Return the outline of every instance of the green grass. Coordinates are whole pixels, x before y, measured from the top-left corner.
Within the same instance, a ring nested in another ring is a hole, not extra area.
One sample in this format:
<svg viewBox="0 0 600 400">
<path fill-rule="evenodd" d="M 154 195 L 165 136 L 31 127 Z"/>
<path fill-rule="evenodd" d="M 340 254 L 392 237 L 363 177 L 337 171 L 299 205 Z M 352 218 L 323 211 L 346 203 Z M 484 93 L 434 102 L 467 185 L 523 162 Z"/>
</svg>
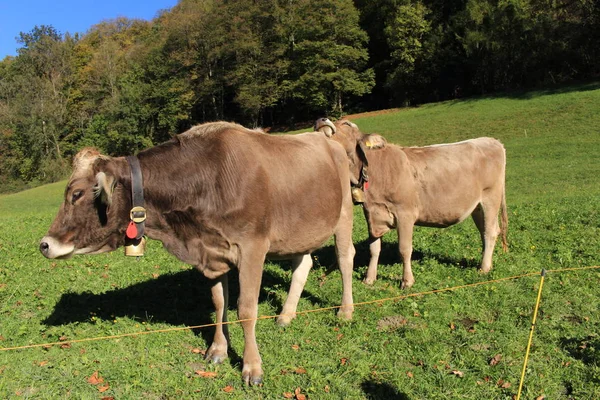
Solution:
<svg viewBox="0 0 600 400">
<path fill-rule="evenodd" d="M 313 399 L 511 399 L 517 390 L 540 277 L 536 276 L 357 307 L 353 322 L 339 322 L 332 310 L 302 315 L 287 328 L 279 328 L 272 319 L 257 322 L 257 337 L 264 364 L 265 386 L 246 388 L 241 381 L 242 329 L 237 325 L 231 326 L 232 352 L 229 361 L 217 366 L 205 363 L 197 351 L 208 348 L 213 329 L 184 330 L 31 349 L 0 351 L 0 398 L 83 399 L 163 399 L 188 398 L 275 399 L 297 390 Z M 598 83 L 551 90 L 447 102 L 354 120 L 364 132 L 377 132 L 402 145 L 424 145 L 489 135 L 500 139 L 508 149 L 507 196 L 509 211 L 509 253 L 496 250 L 494 270 L 485 277 L 476 272 L 481 246 L 475 226 L 469 221 L 449 229 L 415 229 L 413 263 L 416 285 L 405 293 L 398 288 L 401 274 L 395 232 L 385 236 L 378 281 L 372 288 L 361 284 L 368 258 L 366 226 L 360 209 L 356 207 L 354 298 L 359 303 L 550 269 L 600 265 L 600 227 L 600 91 Z M 201 275 L 165 252 L 159 242 L 150 241 L 146 256 L 138 261 L 122 256 L 122 252 L 60 261 L 45 260 L 36 249 L 61 203 L 64 182 L 0 197 L 0 344 L 3 348 L 205 324 L 213 318 L 207 282 Z M 600 333 L 599 296 L 600 269 L 547 274 L 522 399 L 600 399 Z M 317 261 L 299 305 L 299 311 L 338 305 L 341 295 L 341 281 L 330 244 L 315 255 Z M 259 305 L 259 315 L 276 315 L 280 310 L 291 276 L 288 263 L 267 263 Z M 216 378 L 204 378 L 195 373 L 201 369 L 216 372 Z M 230 320 L 236 319 L 236 295 L 232 292 Z M 88 380 L 96 371 L 104 381 L 94 385 Z M 501 354 L 498 364 L 490 361 Z"/>
</svg>

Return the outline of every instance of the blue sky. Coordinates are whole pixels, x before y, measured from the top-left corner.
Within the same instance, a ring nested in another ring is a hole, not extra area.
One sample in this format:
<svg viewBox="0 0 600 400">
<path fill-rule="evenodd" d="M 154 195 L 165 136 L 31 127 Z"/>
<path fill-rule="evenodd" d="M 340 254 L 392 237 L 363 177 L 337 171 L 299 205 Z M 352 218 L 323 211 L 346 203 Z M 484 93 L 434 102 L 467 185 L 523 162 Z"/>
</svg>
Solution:
<svg viewBox="0 0 600 400">
<path fill-rule="evenodd" d="M 16 55 L 16 49 L 20 47 L 15 38 L 19 36 L 19 32 L 29 32 L 37 25 L 51 25 L 58 31 L 63 34 L 67 32 L 73 34 L 77 32 L 84 33 L 92 26 L 104 20 L 116 18 L 121 16 L 149 20 L 153 19 L 160 10 L 168 9 L 177 4 L 177 0 L 53 0 L 0 0 L 0 60 L 9 55 Z"/>
</svg>

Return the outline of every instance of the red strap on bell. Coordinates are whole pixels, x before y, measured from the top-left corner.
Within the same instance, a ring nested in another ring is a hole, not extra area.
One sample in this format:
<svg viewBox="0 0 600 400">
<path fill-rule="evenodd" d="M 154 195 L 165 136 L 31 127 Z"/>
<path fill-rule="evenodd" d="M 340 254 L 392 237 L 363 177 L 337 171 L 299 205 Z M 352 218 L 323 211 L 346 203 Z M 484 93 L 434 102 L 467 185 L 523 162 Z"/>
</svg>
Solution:
<svg viewBox="0 0 600 400">
<path fill-rule="evenodd" d="M 137 235 L 137 228 L 134 222 L 132 221 L 130 221 L 126 231 L 126 236 L 130 239 L 135 239 Z"/>
<path fill-rule="evenodd" d="M 364 188 L 364 190 L 368 190 L 368 189 L 370 185 L 369 186 L 369 181 L 365 181 L 363 186 Z"/>
</svg>

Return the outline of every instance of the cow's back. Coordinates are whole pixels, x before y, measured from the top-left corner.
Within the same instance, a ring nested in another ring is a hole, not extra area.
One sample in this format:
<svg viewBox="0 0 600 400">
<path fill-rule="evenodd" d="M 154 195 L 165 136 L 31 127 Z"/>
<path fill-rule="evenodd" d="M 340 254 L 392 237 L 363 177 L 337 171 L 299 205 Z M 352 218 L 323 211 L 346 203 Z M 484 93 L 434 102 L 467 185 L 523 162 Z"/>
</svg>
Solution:
<svg viewBox="0 0 600 400">
<path fill-rule="evenodd" d="M 348 176 L 347 163 L 343 150 L 316 132 L 297 135 L 263 135 L 256 138 L 261 147 L 256 159 L 268 179 L 264 192 L 269 194 L 269 216 L 271 220 L 269 257 L 311 252 L 319 247 L 332 235 L 340 217 L 344 189 L 347 189 Z"/>
<path fill-rule="evenodd" d="M 332 235 L 340 216 L 343 192 L 349 180 L 345 155 L 341 147 L 326 140 L 322 135 L 315 133 L 295 135 L 269 135 L 234 126 L 227 129 L 187 136 L 179 139 L 186 158 L 196 159 L 204 177 L 199 197 L 204 199 L 204 218 L 225 220 L 220 226 L 234 242 L 258 236 L 267 237 L 270 243 L 269 257 L 284 257 L 311 252 L 319 247 Z"/>
<path fill-rule="evenodd" d="M 447 226 L 458 222 L 469 216 L 473 209 L 481 200 L 483 192 L 504 184 L 505 166 L 505 153 L 504 148 L 500 142 L 491 138 L 478 138 L 456 143 L 419 147 L 405 147 L 403 150 L 413 168 L 418 190 L 420 209 L 417 223 L 421 222 L 426 225 L 441 226 Z"/>
<path fill-rule="evenodd" d="M 402 147 L 390 144 L 383 148 L 368 151 L 370 185 L 367 194 L 368 206 L 375 212 L 374 204 L 386 204 L 387 210 L 395 207 L 415 215 L 415 224 L 430 226 L 449 226 L 466 218 L 480 200 L 483 190 L 504 184 L 505 156 L 504 148 L 499 141 L 489 138 L 478 138 L 457 143 L 420 147 Z M 393 223 L 391 219 L 386 224 L 391 227 Z"/>
</svg>

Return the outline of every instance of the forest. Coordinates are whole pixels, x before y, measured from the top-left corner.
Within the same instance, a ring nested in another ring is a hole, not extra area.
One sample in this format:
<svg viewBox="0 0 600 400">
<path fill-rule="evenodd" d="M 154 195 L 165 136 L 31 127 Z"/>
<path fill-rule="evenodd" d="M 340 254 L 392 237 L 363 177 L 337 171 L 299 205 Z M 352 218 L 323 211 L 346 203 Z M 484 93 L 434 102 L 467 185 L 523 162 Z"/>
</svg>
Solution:
<svg viewBox="0 0 600 400">
<path fill-rule="evenodd" d="M 600 75 L 600 4 L 594 0 L 182 0 L 150 21 L 121 18 L 103 21 L 82 33 L 60 33 L 51 25 L 33 26 L 30 32 L 20 32 L 18 54 L 0 60 L 0 193 L 63 179 L 70 169 L 70 157 L 83 146 L 95 146 L 107 155 L 128 155 L 164 141 L 198 123 L 223 119 L 279 131 L 301 127 L 321 116 L 338 117 L 349 113 L 407 106 L 485 94 L 597 79 Z"/>
</svg>

